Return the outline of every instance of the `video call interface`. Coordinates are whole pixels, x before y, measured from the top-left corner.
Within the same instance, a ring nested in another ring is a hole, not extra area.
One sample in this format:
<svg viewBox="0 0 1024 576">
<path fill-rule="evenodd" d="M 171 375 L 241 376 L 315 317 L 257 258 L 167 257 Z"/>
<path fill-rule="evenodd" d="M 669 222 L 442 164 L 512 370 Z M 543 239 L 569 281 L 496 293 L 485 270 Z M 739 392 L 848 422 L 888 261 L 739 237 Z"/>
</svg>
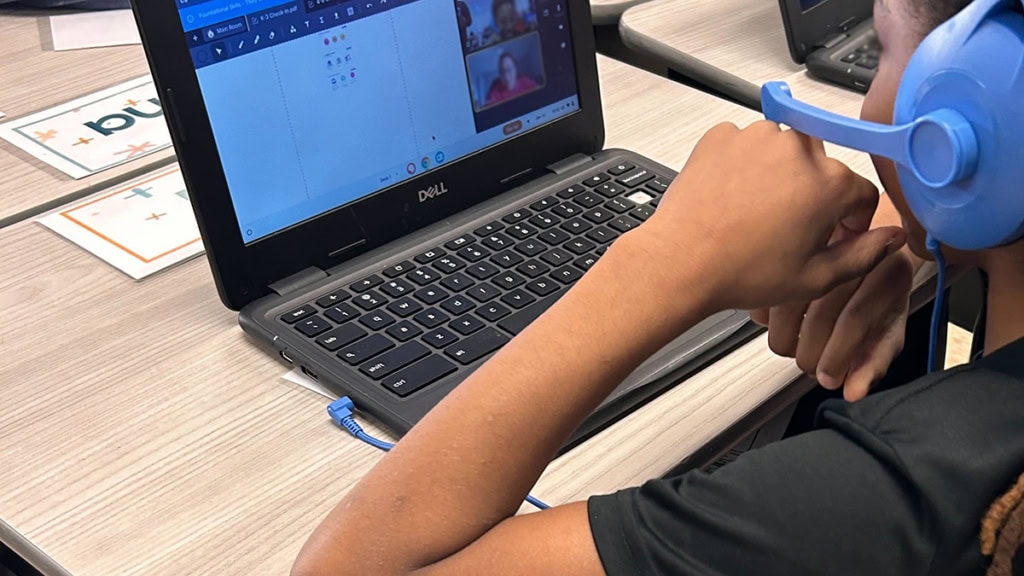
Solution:
<svg viewBox="0 0 1024 576">
<path fill-rule="evenodd" d="M 281 4 L 279 0 L 176 0 L 244 241 L 251 242 L 444 165 L 577 111 L 578 95 L 566 0 L 302 0 Z"/>
</svg>

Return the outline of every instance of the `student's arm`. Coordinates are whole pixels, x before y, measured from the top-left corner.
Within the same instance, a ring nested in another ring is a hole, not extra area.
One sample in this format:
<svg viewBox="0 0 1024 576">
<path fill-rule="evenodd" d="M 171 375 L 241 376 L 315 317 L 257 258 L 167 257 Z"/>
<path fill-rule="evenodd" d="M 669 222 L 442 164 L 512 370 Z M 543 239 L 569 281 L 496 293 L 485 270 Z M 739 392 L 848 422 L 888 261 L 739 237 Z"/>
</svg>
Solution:
<svg viewBox="0 0 1024 576">
<path fill-rule="evenodd" d="M 763 121 L 741 132 L 732 125 L 722 125 L 706 135 L 648 223 L 623 236 L 577 286 L 440 403 L 331 512 L 304 547 L 292 573 L 298 576 L 361 574 L 442 576 L 450 574 L 599 576 L 603 573 L 583 502 L 515 518 L 520 503 L 565 439 L 618 383 L 653 352 L 709 314 L 725 308 L 753 308 L 813 298 L 868 271 L 905 241 L 901 229 L 880 229 L 829 245 L 831 232 L 839 221 L 855 230 L 871 219 L 879 197 L 872 185 L 825 155 L 821 144 Z"/>
</svg>

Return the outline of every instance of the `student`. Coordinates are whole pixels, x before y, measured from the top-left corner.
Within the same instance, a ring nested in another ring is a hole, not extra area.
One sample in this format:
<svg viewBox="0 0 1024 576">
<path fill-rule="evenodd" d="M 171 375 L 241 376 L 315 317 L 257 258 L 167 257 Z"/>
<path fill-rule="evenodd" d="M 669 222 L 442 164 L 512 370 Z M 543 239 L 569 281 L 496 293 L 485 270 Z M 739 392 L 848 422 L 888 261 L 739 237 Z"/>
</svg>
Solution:
<svg viewBox="0 0 1024 576">
<path fill-rule="evenodd" d="M 492 7 L 492 14 L 493 20 L 499 34 L 500 40 L 507 40 L 515 37 L 526 31 L 525 24 L 516 6 L 515 0 L 493 0 Z"/>
<path fill-rule="evenodd" d="M 618 382 L 653 351 L 708 314 L 724 308 L 767 309 L 772 341 L 800 358 L 804 339 L 813 341 L 800 362 L 831 386 L 845 386 L 848 398 L 861 398 L 892 355 L 905 320 L 911 263 L 900 249 L 907 238 L 913 252 L 925 258 L 924 231 L 906 205 L 892 162 L 876 158 L 878 172 L 905 226 L 867 229 L 879 199 L 873 186 L 826 156 L 820 143 L 763 121 L 744 130 L 721 125 L 704 136 L 652 219 L 618 241 L 577 286 L 440 404 L 341 501 L 307 542 L 295 566 L 294 575 L 538 575 L 584 576 L 724 574 L 983 574 L 987 564 L 979 545 L 980 524 L 991 504 L 1013 485 L 1024 464 L 1024 242 L 976 252 L 945 250 L 951 264 L 978 265 L 990 276 L 984 358 L 965 368 L 937 374 L 849 405 L 835 400 L 820 411 L 818 430 L 750 452 L 710 475 L 697 472 L 534 514 L 513 517 L 521 501 L 564 439 Z M 880 0 L 874 13 L 883 48 L 878 76 L 865 102 L 863 116 L 881 122 L 891 120 L 896 89 L 909 58 L 924 35 L 966 5 L 964 0 Z M 861 324 L 856 340 L 833 341 L 840 332 Z M 807 328 L 797 320 L 808 300 Z M 902 279 L 891 284 L 880 273 Z"/>
<path fill-rule="evenodd" d="M 498 69 L 499 75 L 490 86 L 486 100 L 486 105 L 489 106 L 512 99 L 518 96 L 536 89 L 538 85 L 533 79 L 526 75 L 520 73 L 518 60 L 510 53 L 502 52 L 498 59 Z"/>
</svg>

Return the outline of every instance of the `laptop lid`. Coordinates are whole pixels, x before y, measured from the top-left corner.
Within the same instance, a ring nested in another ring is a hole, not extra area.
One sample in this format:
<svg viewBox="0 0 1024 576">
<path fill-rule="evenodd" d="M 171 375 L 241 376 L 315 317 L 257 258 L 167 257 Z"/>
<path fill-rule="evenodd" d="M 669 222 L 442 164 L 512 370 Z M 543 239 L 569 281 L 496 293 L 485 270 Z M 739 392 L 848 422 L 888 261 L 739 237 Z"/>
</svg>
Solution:
<svg viewBox="0 0 1024 576">
<path fill-rule="evenodd" d="M 799 64 L 804 64 L 810 53 L 823 46 L 836 35 L 852 29 L 872 16 L 873 12 L 874 0 L 779 0 L 782 17 L 792 59 Z"/>
<path fill-rule="evenodd" d="M 585 0 L 153 0 L 132 3 L 221 298 L 233 310 L 269 292 L 268 285 L 308 267 L 328 268 L 498 194 L 544 172 L 544 167 L 577 153 L 589 154 L 601 149 L 604 137 L 589 5 Z"/>
</svg>

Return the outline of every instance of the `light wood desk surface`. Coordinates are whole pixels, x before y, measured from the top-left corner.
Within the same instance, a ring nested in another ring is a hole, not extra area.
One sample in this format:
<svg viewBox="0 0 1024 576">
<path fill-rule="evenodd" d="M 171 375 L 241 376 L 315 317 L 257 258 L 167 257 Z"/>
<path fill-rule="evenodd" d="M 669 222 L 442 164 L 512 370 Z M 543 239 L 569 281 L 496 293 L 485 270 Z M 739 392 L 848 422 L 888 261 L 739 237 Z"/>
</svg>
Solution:
<svg viewBox="0 0 1024 576">
<path fill-rule="evenodd" d="M 325 399 L 280 380 L 287 368 L 245 339 L 234 314 L 220 305 L 205 258 L 196 259 L 140 282 L 133 281 L 35 223 L 21 222 L 0 231 L 0 317 L 5 318 L 0 374 L 0 539 L 49 574 L 95 575 L 286 574 L 303 541 L 328 510 L 382 455 L 336 429 L 325 415 Z M 556 461 L 533 493 L 556 504 L 640 483 L 665 472 L 792 382 L 799 375 L 792 361 L 772 357 L 762 336 Z M 713 124 L 728 119 L 745 123 L 755 118 L 752 112 L 604 58 L 600 62 L 610 146 L 630 148 L 678 169 L 700 135 Z"/>
<path fill-rule="evenodd" d="M 620 18 L 626 10 L 649 0 L 590 0 L 592 18 L 593 24 L 599 26 L 617 24 Z"/>
<path fill-rule="evenodd" d="M 150 73 L 140 45 L 53 52 L 47 12 L 0 9 L 0 110 L 8 115 L 1 122 L 30 114 Z M 169 149 L 83 179 L 76 180 L 4 141 L 0 141 L 0 227 L 99 190 L 172 161 L 174 152 Z"/>
</svg>

